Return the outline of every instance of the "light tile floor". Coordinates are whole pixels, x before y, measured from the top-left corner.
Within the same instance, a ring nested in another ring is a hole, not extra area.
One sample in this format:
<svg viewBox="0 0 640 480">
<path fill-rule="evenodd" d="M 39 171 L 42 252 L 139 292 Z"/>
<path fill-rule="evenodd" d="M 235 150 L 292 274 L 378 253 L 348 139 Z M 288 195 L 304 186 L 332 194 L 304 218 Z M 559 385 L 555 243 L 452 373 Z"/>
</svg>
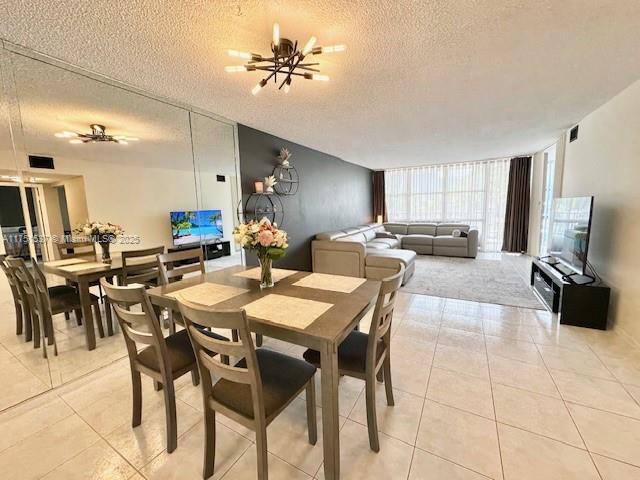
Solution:
<svg viewBox="0 0 640 480">
<path fill-rule="evenodd" d="M 502 479 L 623 480 L 640 478 L 640 350 L 621 334 L 561 326 L 546 312 L 401 293 L 393 324 L 392 359 L 396 407 L 386 407 L 383 386 L 378 386 L 377 405 L 381 450 L 377 455 L 368 449 L 363 381 L 341 378 L 340 393 L 342 479 Z M 82 377 L 0 413 L 0 470 L 3 479 L 201 479 L 203 436 L 200 392 L 187 375 L 177 383 L 179 438 L 177 451 L 166 454 L 162 392 L 155 392 L 150 381 L 143 382 L 143 425 L 133 430 L 130 425 L 131 393 L 127 358 L 122 358 Z M 306 440 L 305 402 L 302 395 L 268 429 L 271 479 L 322 478 L 322 441 L 312 447 Z M 216 478 L 243 479 L 256 477 L 254 435 L 241 426 L 219 415 L 217 427 Z M 303 349 L 267 338 L 266 346 L 300 357 Z"/>
</svg>

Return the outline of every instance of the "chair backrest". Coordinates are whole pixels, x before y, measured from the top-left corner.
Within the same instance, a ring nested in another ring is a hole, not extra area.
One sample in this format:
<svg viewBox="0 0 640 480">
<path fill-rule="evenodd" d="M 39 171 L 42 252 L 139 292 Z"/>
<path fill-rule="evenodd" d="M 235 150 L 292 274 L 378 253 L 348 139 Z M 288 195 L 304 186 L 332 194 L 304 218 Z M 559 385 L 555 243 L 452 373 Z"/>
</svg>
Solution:
<svg viewBox="0 0 640 480">
<path fill-rule="evenodd" d="M 178 296 L 179 306 L 188 334 L 193 346 L 202 384 L 205 402 L 210 399 L 213 385 L 211 378 L 212 374 L 232 382 L 251 385 L 254 418 L 258 420 L 264 418 L 264 404 L 261 379 L 254 344 L 249 329 L 247 317 L 244 309 L 234 310 L 210 310 L 182 299 Z M 224 341 L 213 338 L 203 333 L 203 328 L 219 328 L 237 330 L 238 334 L 238 341 Z M 229 357 L 244 358 L 246 363 L 245 368 L 226 364 L 221 361 L 221 355 Z"/>
<path fill-rule="evenodd" d="M 401 264 L 399 271 L 395 274 L 382 280 L 375 307 L 370 327 L 369 333 L 367 353 L 367 365 L 372 365 L 378 358 L 377 351 L 378 345 L 378 341 L 382 339 L 384 344 L 385 349 L 389 346 L 393 314 L 397 293 L 402 283 L 405 268 Z"/>
<path fill-rule="evenodd" d="M 205 273 L 204 260 L 202 250 L 199 246 L 198 248 L 164 254 L 158 256 L 158 265 L 160 272 L 160 280 L 163 285 L 169 284 L 172 280 L 177 279 L 188 273 L 196 272 Z"/>
<path fill-rule="evenodd" d="M 86 257 L 95 260 L 96 256 L 96 251 L 95 242 L 89 240 L 55 243 L 60 259 L 77 258 L 81 258 Z"/>
<path fill-rule="evenodd" d="M 158 255 L 164 253 L 164 246 L 160 246 L 146 249 L 125 251 L 121 252 L 122 262 L 122 277 L 124 285 L 129 285 L 134 283 L 145 284 L 159 280 L 159 274 L 157 260 Z"/>
<path fill-rule="evenodd" d="M 32 257 L 32 268 L 33 288 L 35 292 L 36 307 L 41 314 L 46 315 L 50 315 L 52 312 L 48 288 L 46 278 L 36 259 Z"/>
<path fill-rule="evenodd" d="M 137 349 L 137 344 L 152 346 L 155 350 L 163 376 L 171 371 L 165 340 L 161 330 L 159 322 L 145 289 L 143 285 L 115 286 L 104 278 L 100 278 L 100 283 L 113 307 L 122 331 L 132 366 L 136 364 L 138 354 Z M 142 307 L 138 310 L 130 310 L 129 306 L 138 304 Z"/>
<path fill-rule="evenodd" d="M 0 267 L 4 273 L 6 277 L 15 301 L 20 300 L 18 287 L 17 280 L 15 277 L 11 267 L 5 262 L 6 255 L 0 255 Z"/>
</svg>

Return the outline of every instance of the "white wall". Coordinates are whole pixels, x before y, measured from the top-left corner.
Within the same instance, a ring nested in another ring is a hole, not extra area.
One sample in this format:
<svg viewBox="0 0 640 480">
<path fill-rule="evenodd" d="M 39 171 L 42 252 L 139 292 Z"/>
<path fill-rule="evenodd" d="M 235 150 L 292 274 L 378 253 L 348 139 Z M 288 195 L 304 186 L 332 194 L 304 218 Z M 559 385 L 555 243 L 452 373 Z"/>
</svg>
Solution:
<svg viewBox="0 0 640 480">
<path fill-rule="evenodd" d="M 528 247 L 527 254 L 534 256 L 539 255 L 542 206 L 544 186 L 544 172 L 545 156 L 544 152 L 539 152 L 533 155 L 532 160 L 530 200 L 529 229 L 528 234 Z"/>
<path fill-rule="evenodd" d="M 594 213 L 589 258 L 605 281 L 611 286 L 613 295 L 610 317 L 616 328 L 625 332 L 640 343 L 640 283 L 638 277 L 640 270 L 640 80 L 579 122 L 579 136 L 577 140 L 566 144 L 562 185 L 562 196 L 594 195 Z"/>
</svg>

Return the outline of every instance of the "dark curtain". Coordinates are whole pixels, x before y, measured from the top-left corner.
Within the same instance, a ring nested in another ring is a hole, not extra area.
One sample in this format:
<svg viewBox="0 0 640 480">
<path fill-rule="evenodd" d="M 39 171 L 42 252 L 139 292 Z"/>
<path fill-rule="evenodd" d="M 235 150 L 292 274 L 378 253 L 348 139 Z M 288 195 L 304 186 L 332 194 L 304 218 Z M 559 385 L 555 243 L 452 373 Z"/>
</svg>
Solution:
<svg viewBox="0 0 640 480">
<path fill-rule="evenodd" d="M 378 216 L 382 216 L 383 223 L 387 221 L 387 217 L 385 193 L 385 184 L 384 171 L 373 171 L 373 220 L 377 221 Z"/>
<path fill-rule="evenodd" d="M 527 251 L 530 201 L 530 189 L 531 157 L 519 157 L 511 159 L 510 165 L 509 180 L 508 188 L 502 251 L 519 253 Z"/>
</svg>

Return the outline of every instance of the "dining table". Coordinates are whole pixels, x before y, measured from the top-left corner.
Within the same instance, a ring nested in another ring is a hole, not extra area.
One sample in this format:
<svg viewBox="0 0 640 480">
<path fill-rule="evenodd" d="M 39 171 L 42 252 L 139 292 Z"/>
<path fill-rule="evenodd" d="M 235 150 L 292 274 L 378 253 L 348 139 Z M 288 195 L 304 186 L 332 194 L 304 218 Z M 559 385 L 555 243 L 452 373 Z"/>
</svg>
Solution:
<svg viewBox="0 0 640 480">
<path fill-rule="evenodd" d="M 321 359 L 321 399 L 323 432 L 324 478 L 328 480 L 340 479 L 339 404 L 338 385 L 339 381 L 338 348 L 340 344 L 374 305 L 381 285 L 377 280 L 275 268 L 272 272 L 275 284 L 272 288 L 260 289 L 260 268 L 240 265 L 188 277 L 179 281 L 147 290 L 151 302 L 155 305 L 177 311 L 179 299 L 183 299 L 200 304 L 212 309 L 244 309 L 248 318 L 250 330 L 257 334 L 319 351 Z"/>
</svg>

